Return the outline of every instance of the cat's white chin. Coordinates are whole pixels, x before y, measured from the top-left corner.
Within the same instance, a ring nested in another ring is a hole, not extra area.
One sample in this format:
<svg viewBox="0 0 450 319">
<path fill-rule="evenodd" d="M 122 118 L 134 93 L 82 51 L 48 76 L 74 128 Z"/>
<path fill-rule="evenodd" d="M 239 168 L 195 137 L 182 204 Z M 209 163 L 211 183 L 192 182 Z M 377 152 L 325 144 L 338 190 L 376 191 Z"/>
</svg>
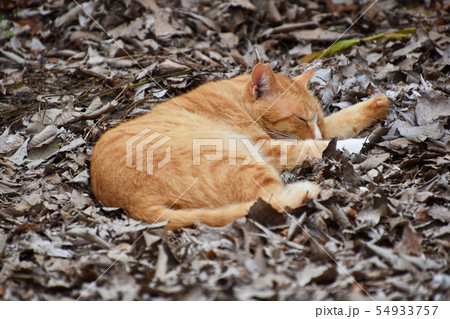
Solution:
<svg viewBox="0 0 450 319">
<path fill-rule="evenodd" d="M 362 149 L 366 140 L 366 138 L 358 138 L 356 139 L 350 139 L 338 140 L 337 143 L 336 148 L 342 151 L 345 149 L 350 153 L 352 153 L 359 154 Z"/>
</svg>

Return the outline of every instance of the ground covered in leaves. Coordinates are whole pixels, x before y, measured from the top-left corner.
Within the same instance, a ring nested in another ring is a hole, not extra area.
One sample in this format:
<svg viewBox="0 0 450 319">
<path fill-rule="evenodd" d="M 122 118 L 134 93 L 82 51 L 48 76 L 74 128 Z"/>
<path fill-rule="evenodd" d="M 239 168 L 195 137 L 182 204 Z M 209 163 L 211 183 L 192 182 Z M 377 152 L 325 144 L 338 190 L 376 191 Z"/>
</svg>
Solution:
<svg viewBox="0 0 450 319">
<path fill-rule="evenodd" d="M 305 1 L 260 1 L 238 0 L 215 2 L 198 0 L 160 1 L 149 0 L 71 1 L 6 0 L 0 3 L 0 299 L 11 300 L 366 300 L 450 300 L 450 191 L 450 132 L 450 4 L 446 1 L 355 1 L 349 0 Z M 255 51 L 277 71 L 289 75 L 297 75 L 310 68 L 317 69 L 310 88 L 317 94 L 328 114 L 376 94 L 385 93 L 392 102 L 392 111 L 384 125 L 378 125 L 362 153 L 351 156 L 328 147 L 323 159 L 305 161 L 302 167 L 282 174 L 287 183 L 301 178 L 315 181 L 323 187 L 319 198 L 285 215 L 276 214 L 265 202 L 258 202 L 247 217 L 220 229 L 199 224 L 173 233 L 129 218 L 123 210 L 102 207 L 94 198 L 89 188 L 89 159 L 95 142 L 104 130 L 129 118 L 145 113 L 156 103 L 193 88 L 206 81 L 249 72 L 256 61 Z M 337 40 L 332 53 L 323 51 Z"/>
</svg>

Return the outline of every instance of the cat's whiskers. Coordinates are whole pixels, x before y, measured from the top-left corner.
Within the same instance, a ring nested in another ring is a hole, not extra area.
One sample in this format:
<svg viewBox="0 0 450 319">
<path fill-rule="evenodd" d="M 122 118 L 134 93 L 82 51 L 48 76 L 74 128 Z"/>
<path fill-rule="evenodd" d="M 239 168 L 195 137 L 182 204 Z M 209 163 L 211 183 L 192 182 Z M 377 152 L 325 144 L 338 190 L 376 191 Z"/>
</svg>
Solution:
<svg viewBox="0 0 450 319">
<path fill-rule="evenodd" d="M 273 137 L 285 139 L 298 139 L 298 136 L 292 134 L 287 132 L 278 131 L 272 130 L 265 128 L 264 127 L 264 131 Z"/>
</svg>

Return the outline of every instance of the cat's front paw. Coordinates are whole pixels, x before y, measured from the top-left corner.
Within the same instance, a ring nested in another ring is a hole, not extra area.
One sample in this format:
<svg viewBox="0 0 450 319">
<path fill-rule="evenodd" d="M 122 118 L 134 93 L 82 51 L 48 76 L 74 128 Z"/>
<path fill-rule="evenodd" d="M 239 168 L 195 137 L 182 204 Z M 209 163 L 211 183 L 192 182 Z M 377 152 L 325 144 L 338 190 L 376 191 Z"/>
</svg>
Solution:
<svg viewBox="0 0 450 319">
<path fill-rule="evenodd" d="M 390 102 L 388 98 L 384 95 L 376 97 L 374 97 L 367 101 L 368 102 L 367 106 L 373 121 L 375 122 L 379 120 L 383 120 L 386 119 L 386 118 L 389 113 L 389 108 Z"/>
</svg>

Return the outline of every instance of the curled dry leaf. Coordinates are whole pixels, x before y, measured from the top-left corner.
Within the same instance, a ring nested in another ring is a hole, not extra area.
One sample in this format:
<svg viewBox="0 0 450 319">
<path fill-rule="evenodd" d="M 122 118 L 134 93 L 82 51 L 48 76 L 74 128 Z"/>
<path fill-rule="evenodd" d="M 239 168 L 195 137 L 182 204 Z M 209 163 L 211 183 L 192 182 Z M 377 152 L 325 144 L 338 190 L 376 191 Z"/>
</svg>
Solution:
<svg viewBox="0 0 450 319">
<path fill-rule="evenodd" d="M 57 136 L 60 131 L 57 127 L 53 125 L 50 125 L 46 127 L 41 132 L 34 136 L 33 137 L 28 144 L 29 149 L 30 148 L 38 148 L 48 144 L 52 142 Z"/>
</svg>

